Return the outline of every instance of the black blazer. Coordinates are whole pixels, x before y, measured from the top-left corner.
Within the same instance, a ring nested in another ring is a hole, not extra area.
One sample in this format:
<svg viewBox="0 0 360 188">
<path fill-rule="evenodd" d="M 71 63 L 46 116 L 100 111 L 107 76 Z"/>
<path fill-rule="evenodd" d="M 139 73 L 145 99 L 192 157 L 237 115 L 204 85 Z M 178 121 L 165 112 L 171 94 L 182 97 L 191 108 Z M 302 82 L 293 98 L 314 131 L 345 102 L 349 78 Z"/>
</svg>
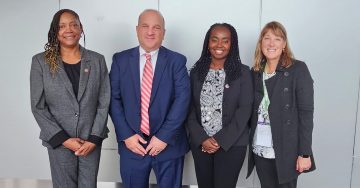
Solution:
<svg viewBox="0 0 360 188">
<path fill-rule="evenodd" d="M 229 150 L 233 146 L 248 146 L 249 130 L 249 120 L 250 120 L 253 102 L 253 89 L 249 67 L 245 65 L 241 65 L 241 72 L 239 77 L 229 83 L 227 78 L 225 81 L 222 108 L 222 124 L 223 128 L 213 136 L 219 144 L 225 151 Z M 201 121 L 200 99 L 200 95 L 203 84 L 198 78 L 199 75 L 194 71 L 191 71 L 190 75 L 191 81 L 191 88 L 192 90 L 190 110 L 186 125 L 189 132 L 190 144 L 195 147 L 198 147 L 209 137 L 202 126 Z"/>
<path fill-rule="evenodd" d="M 312 160 L 312 167 L 309 171 L 315 170 L 315 164 L 313 159 L 312 146 L 313 115 L 314 109 L 314 98 L 313 81 L 309 71 L 305 63 L 297 60 L 293 60 L 293 64 L 289 67 L 285 68 L 281 66 L 277 67 L 276 72 L 278 77 L 274 86 L 270 100 L 269 112 L 274 150 L 275 150 L 275 160 L 278 174 L 279 182 L 284 183 L 290 181 L 298 175 L 296 168 L 296 161 L 298 156 L 303 155 L 310 155 Z M 262 71 L 257 72 L 252 71 L 255 93 L 253 112 L 251 120 L 250 143 L 250 147 L 252 144 L 254 134 L 257 124 L 258 116 L 257 112 L 263 96 Z M 254 166 L 252 147 L 250 149 L 249 155 L 248 176 L 249 178 Z"/>
</svg>

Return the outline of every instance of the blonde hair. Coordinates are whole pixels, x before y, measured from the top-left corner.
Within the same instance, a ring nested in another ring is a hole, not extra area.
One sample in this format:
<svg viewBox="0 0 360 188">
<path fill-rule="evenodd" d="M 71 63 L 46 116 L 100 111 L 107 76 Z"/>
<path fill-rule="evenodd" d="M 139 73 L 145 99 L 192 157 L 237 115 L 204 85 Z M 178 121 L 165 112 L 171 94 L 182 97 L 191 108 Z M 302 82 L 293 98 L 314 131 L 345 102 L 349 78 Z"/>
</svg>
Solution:
<svg viewBox="0 0 360 188">
<path fill-rule="evenodd" d="M 289 45 L 289 44 L 286 31 L 283 25 L 278 22 L 274 21 L 267 23 L 262 30 L 258 39 L 256 47 L 254 59 L 254 63 L 253 67 L 254 71 L 262 71 L 263 68 L 261 63 L 265 60 L 265 57 L 262 51 L 262 42 L 263 38 L 268 31 L 272 31 L 276 36 L 280 37 L 284 40 L 286 44 L 284 48 L 280 58 L 281 66 L 286 67 L 287 67 L 291 66 L 292 62 L 292 60 L 294 57 Z"/>
</svg>

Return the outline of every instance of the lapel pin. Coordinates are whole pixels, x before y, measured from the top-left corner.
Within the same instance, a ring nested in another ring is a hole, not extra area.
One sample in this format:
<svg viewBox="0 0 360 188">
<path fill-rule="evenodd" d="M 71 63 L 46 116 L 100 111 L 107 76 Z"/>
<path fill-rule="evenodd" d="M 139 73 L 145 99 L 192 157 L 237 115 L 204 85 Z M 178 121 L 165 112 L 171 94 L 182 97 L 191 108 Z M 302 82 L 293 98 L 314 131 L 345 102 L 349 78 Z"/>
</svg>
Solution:
<svg viewBox="0 0 360 188">
<path fill-rule="evenodd" d="M 230 87 L 229 84 L 226 84 L 225 87 L 226 88 L 228 89 Z"/>
<path fill-rule="evenodd" d="M 88 73 L 89 71 L 90 70 L 86 68 L 85 67 L 84 72 Z"/>
</svg>

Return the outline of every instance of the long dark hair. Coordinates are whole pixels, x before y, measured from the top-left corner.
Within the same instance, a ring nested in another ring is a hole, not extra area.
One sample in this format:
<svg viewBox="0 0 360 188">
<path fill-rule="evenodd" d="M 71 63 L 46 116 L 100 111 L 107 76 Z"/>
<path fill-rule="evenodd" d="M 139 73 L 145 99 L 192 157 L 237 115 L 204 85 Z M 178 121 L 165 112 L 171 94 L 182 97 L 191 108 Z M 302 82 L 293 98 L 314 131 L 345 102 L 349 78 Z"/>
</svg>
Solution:
<svg viewBox="0 0 360 188">
<path fill-rule="evenodd" d="M 199 81 L 203 82 L 209 70 L 211 61 L 211 56 L 208 45 L 211 32 L 215 27 L 224 27 L 228 29 L 230 31 L 231 35 L 231 46 L 229 52 L 229 53 L 226 58 L 224 65 L 224 69 L 226 74 L 226 79 L 227 83 L 229 83 L 234 80 L 238 78 L 240 76 L 241 66 L 241 61 L 239 53 L 238 40 L 237 32 L 233 26 L 227 23 L 214 23 L 208 30 L 205 37 L 202 51 L 201 56 L 197 62 L 196 62 L 191 71 L 197 72 L 199 76 Z"/>
<path fill-rule="evenodd" d="M 45 59 L 47 64 L 49 64 L 51 73 L 54 74 L 58 71 L 59 67 L 58 60 L 60 56 L 60 45 L 57 37 L 59 30 L 59 24 L 61 15 L 66 12 L 72 14 L 79 21 L 81 30 L 82 30 L 82 34 L 84 38 L 84 45 L 85 43 L 85 34 L 83 30 L 83 27 L 80 21 L 79 15 L 74 11 L 69 9 L 62 9 L 55 13 L 55 14 L 50 25 L 50 28 L 48 32 L 48 41 L 45 45 L 44 47 L 45 51 Z"/>
</svg>

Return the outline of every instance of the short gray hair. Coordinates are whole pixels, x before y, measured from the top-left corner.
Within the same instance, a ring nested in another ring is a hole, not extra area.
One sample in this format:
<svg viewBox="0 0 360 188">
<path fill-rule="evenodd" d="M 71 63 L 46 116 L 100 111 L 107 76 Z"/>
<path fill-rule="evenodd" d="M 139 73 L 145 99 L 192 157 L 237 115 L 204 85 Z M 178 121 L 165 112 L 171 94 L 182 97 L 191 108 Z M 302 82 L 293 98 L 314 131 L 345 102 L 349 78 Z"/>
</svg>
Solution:
<svg viewBox="0 0 360 188">
<path fill-rule="evenodd" d="M 159 11 L 155 9 L 145 9 L 145 10 L 141 12 L 138 18 L 138 24 L 139 26 L 141 16 L 145 13 L 149 12 L 153 12 L 157 14 L 162 18 L 163 22 L 163 26 L 164 28 L 162 29 L 165 29 L 165 20 L 163 16 L 160 11 Z"/>
</svg>

